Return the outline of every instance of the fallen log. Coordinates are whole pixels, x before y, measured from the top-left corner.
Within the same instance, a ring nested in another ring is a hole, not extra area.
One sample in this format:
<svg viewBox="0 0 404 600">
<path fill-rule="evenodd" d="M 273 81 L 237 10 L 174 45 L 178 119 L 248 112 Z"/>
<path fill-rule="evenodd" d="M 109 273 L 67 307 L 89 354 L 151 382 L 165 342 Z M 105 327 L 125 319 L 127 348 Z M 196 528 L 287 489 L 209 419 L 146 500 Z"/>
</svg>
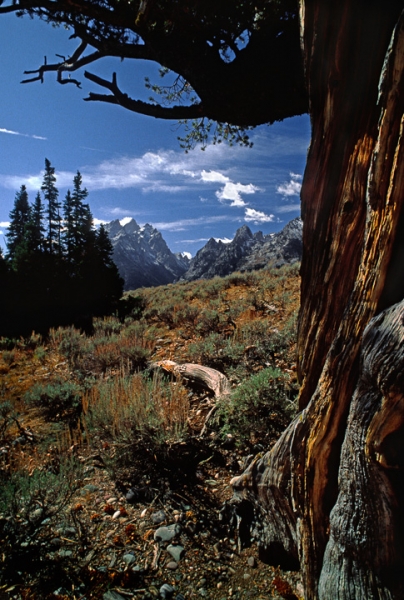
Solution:
<svg viewBox="0 0 404 600">
<path fill-rule="evenodd" d="M 229 395 L 230 391 L 230 383 L 226 376 L 220 372 L 212 368 L 203 366 L 198 364 L 189 363 L 179 364 L 170 360 L 165 360 L 152 363 L 148 366 L 152 369 L 156 369 L 160 368 L 164 371 L 189 380 L 196 383 L 202 387 L 213 392 L 214 396 L 217 401 Z M 215 403 L 209 411 L 205 419 L 204 424 L 200 432 L 200 437 L 204 435 L 208 422 L 215 411 L 217 407 L 217 403 Z"/>
<path fill-rule="evenodd" d="M 174 374 L 190 380 L 213 392 L 216 399 L 228 395 L 230 392 L 230 385 L 229 381 L 225 375 L 215 369 L 197 364 L 189 363 L 179 364 L 170 360 L 164 360 L 149 364 L 151 369 L 161 368 L 165 372 Z"/>
</svg>

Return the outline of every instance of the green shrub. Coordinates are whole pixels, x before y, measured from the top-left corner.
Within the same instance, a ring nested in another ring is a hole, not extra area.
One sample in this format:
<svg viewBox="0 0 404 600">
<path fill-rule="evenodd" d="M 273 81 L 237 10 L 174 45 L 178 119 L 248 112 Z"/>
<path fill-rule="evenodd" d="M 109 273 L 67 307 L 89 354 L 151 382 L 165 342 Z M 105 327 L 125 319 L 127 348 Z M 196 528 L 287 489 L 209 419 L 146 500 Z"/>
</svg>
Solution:
<svg viewBox="0 0 404 600">
<path fill-rule="evenodd" d="M 51 338 L 58 351 L 66 357 L 69 362 L 69 365 L 73 368 L 77 366 L 77 362 L 83 351 L 83 345 L 85 342 L 85 336 L 78 330 L 73 327 L 68 327 L 66 328 L 58 328 L 56 331 L 51 329 Z"/>
<path fill-rule="evenodd" d="M 44 363 L 46 357 L 47 351 L 46 353 L 46 348 L 43 346 L 38 346 L 34 351 L 34 358 L 39 361 L 39 362 Z"/>
<path fill-rule="evenodd" d="M 219 405 L 216 417 L 216 422 L 220 428 L 220 433 L 224 437 L 230 433 L 239 445 L 253 443 L 256 438 L 262 439 L 266 438 L 272 440 L 278 437 L 296 413 L 297 409 L 296 399 L 297 395 L 297 384 L 292 382 L 290 376 L 278 369 L 267 368 L 243 381 L 231 395 L 228 400 L 223 400 Z"/>
<path fill-rule="evenodd" d="M 2 357 L 4 362 L 9 366 L 14 362 L 16 357 L 16 353 L 15 350 L 4 350 L 2 353 Z"/>
<path fill-rule="evenodd" d="M 37 469 L 33 471 L 15 471 L 2 481 L 0 488 L 0 546 L 2 550 L 2 566 L 0 570 L 0 585 L 21 584 L 26 577 L 30 577 L 33 586 L 39 588 L 31 592 L 33 597 L 45 597 L 43 592 L 46 582 L 50 582 L 51 590 L 60 585 L 60 571 L 57 567 L 60 561 L 57 556 L 51 558 L 50 552 L 52 548 L 51 541 L 55 536 L 55 528 L 73 517 L 68 507 L 73 495 L 81 484 L 82 468 L 73 458 L 59 461 L 57 472 Z M 36 577 L 32 581 L 32 573 L 36 573 Z"/>
<path fill-rule="evenodd" d="M 14 421 L 13 416 L 13 407 L 9 401 L 0 402 L 0 444 L 4 444 L 6 440 L 7 431 L 12 422 Z"/>
<path fill-rule="evenodd" d="M 74 382 L 70 381 L 57 381 L 47 384 L 35 384 L 24 396 L 25 402 L 41 409 L 48 420 L 53 421 L 67 420 L 74 421 L 80 415 L 82 406 L 82 388 Z"/>
</svg>

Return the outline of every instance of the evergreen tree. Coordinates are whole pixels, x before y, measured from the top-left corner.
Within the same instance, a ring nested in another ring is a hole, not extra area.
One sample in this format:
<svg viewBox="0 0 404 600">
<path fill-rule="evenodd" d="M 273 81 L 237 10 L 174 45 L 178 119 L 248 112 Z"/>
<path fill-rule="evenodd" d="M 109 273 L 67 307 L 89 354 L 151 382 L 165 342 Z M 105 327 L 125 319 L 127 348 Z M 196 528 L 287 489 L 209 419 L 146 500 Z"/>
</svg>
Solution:
<svg viewBox="0 0 404 600">
<path fill-rule="evenodd" d="M 44 206 L 43 206 L 40 193 L 38 192 L 35 198 L 34 203 L 31 210 L 31 219 L 29 225 L 30 234 L 31 238 L 31 246 L 33 250 L 38 251 L 44 251 L 44 237 L 45 229 L 43 224 L 44 214 Z"/>
<path fill-rule="evenodd" d="M 100 315 L 109 313 L 115 309 L 117 301 L 121 298 L 123 291 L 123 280 L 120 276 L 112 257 L 113 251 L 113 247 L 108 235 L 102 224 L 95 235 L 94 252 L 94 257 L 90 264 L 91 270 L 87 274 L 87 288 L 88 300 L 91 304 L 94 314 Z"/>
<path fill-rule="evenodd" d="M 73 181 L 73 192 L 68 191 L 64 203 L 64 231 L 63 236 L 65 255 L 69 264 L 77 273 L 82 262 L 86 260 L 86 255 L 91 254 L 91 249 L 94 243 L 93 218 L 88 204 L 83 202 L 88 197 L 88 192 L 86 188 L 82 189 L 82 176 L 78 171 Z"/>
<path fill-rule="evenodd" d="M 50 160 L 45 159 L 45 170 L 43 182 L 41 189 L 44 194 L 45 201 L 47 205 L 45 212 L 48 224 L 47 239 L 47 249 L 50 254 L 56 253 L 61 254 L 61 217 L 60 212 L 61 206 L 58 197 L 59 193 L 56 185 L 55 168 L 51 166 Z"/>
<path fill-rule="evenodd" d="M 69 189 L 66 194 L 63 206 L 64 225 L 63 240 L 63 244 L 64 252 L 67 262 L 70 263 L 72 259 L 72 253 L 75 239 L 74 234 L 74 225 L 73 208 L 72 195 Z"/>
<path fill-rule="evenodd" d="M 10 213 L 10 225 L 6 234 L 7 240 L 8 259 L 12 262 L 15 257 L 16 251 L 19 245 L 24 242 L 25 234 L 26 236 L 27 226 L 31 219 L 31 209 L 28 202 L 28 194 L 25 185 L 22 185 L 20 189 L 16 194 L 13 210 Z"/>
</svg>

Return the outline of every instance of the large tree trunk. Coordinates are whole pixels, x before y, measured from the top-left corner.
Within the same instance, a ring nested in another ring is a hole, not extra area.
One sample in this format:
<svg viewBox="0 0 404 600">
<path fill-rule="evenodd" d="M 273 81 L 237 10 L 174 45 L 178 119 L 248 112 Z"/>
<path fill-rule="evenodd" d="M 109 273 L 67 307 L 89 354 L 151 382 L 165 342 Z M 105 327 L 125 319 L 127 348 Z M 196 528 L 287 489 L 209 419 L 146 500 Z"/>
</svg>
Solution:
<svg viewBox="0 0 404 600">
<path fill-rule="evenodd" d="M 351 599 L 402 598 L 404 586 L 404 533 L 398 515 L 402 508 L 401 470 L 404 465 L 398 432 L 404 420 L 403 378 L 398 376 L 402 367 L 404 306 L 400 304 L 365 330 L 372 318 L 404 297 L 403 225 L 404 221 L 404 145 L 402 140 L 404 120 L 404 22 L 401 2 L 336 0 L 305 0 L 301 8 L 301 28 L 312 125 L 312 138 L 302 190 L 303 242 L 301 305 L 299 324 L 299 371 L 302 382 L 300 401 L 301 412 L 268 455 L 255 462 L 234 483 L 236 503 L 243 499 L 254 505 L 256 515 L 251 528 L 268 560 L 293 566 L 299 563 L 303 573 L 307 599 Z M 384 357 L 378 340 L 385 339 Z M 379 355 L 371 347 L 377 344 Z"/>
</svg>

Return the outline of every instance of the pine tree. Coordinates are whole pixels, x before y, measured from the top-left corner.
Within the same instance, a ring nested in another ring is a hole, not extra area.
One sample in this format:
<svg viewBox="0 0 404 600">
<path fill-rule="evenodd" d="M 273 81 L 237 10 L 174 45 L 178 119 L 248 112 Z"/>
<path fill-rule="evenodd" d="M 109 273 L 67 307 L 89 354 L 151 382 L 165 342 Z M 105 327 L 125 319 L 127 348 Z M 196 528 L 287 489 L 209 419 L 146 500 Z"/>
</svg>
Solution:
<svg viewBox="0 0 404 600">
<path fill-rule="evenodd" d="M 70 263 L 72 259 L 72 253 L 75 240 L 74 233 L 74 223 L 73 210 L 72 195 L 69 189 L 66 194 L 63 206 L 64 227 L 63 238 L 63 242 L 64 254 L 68 263 Z"/>
<path fill-rule="evenodd" d="M 43 182 L 41 189 L 43 191 L 45 200 L 47 207 L 45 212 L 48 224 L 47 239 L 47 249 L 50 254 L 56 253 L 61 254 L 61 217 L 60 212 L 61 206 L 58 197 L 59 193 L 56 185 L 55 168 L 51 166 L 50 160 L 45 159 L 45 170 Z"/>
<path fill-rule="evenodd" d="M 7 256 L 10 262 L 13 262 L 18 246 L 24 242 L 28 224 L 31 218 L 31 209 L 28 202 L 28 194 L 25 185 L 22 185 L 20 189 L 16 194 L 13 210 L 10 213 L 10 225 L 6 234 L 8 255 Z"/>
<path fill-rule="evenodd" d="M 44 242 L 45 244 L 44 235 L 45 229 L 43 225 L 44 213 L 44 208 L 42 202 L 40 193 L 38 192 L 35 198 L 33 206 L 31 208 L 31 218 L 28 224 L 28 228 L 29 246 L 32 251 L 41 252 L 44 250 Z"/>
<path fill-rule="evenodd" d="M 91 249 L 94 243 L 93 219 L 89 205 L 83 202 L 88 197 L 88 192 L 86 188 L 82 189 L 82 176 L 78 170 L 73 182 L 73 192 L 68 191 L 66 195 L 63 208 L 64 212 L 64 224 L 63 243 L 66 258 L 70 265 L 77 272 L 81 263 L 86 260 L 86 255 L 91 254 Z"/>
<path fill-rule="evenodd" d="M 73 180 L 72 204 L 74 227 L 74 245 L 77 257 L 83 256 L 89 248 L 94 243 L 93 220 L 89 205 L 83 202 L 88 197 L 88 192 L 86 188 L 82 189 L 82 176 L 78 170 Z"/>
</svg>

